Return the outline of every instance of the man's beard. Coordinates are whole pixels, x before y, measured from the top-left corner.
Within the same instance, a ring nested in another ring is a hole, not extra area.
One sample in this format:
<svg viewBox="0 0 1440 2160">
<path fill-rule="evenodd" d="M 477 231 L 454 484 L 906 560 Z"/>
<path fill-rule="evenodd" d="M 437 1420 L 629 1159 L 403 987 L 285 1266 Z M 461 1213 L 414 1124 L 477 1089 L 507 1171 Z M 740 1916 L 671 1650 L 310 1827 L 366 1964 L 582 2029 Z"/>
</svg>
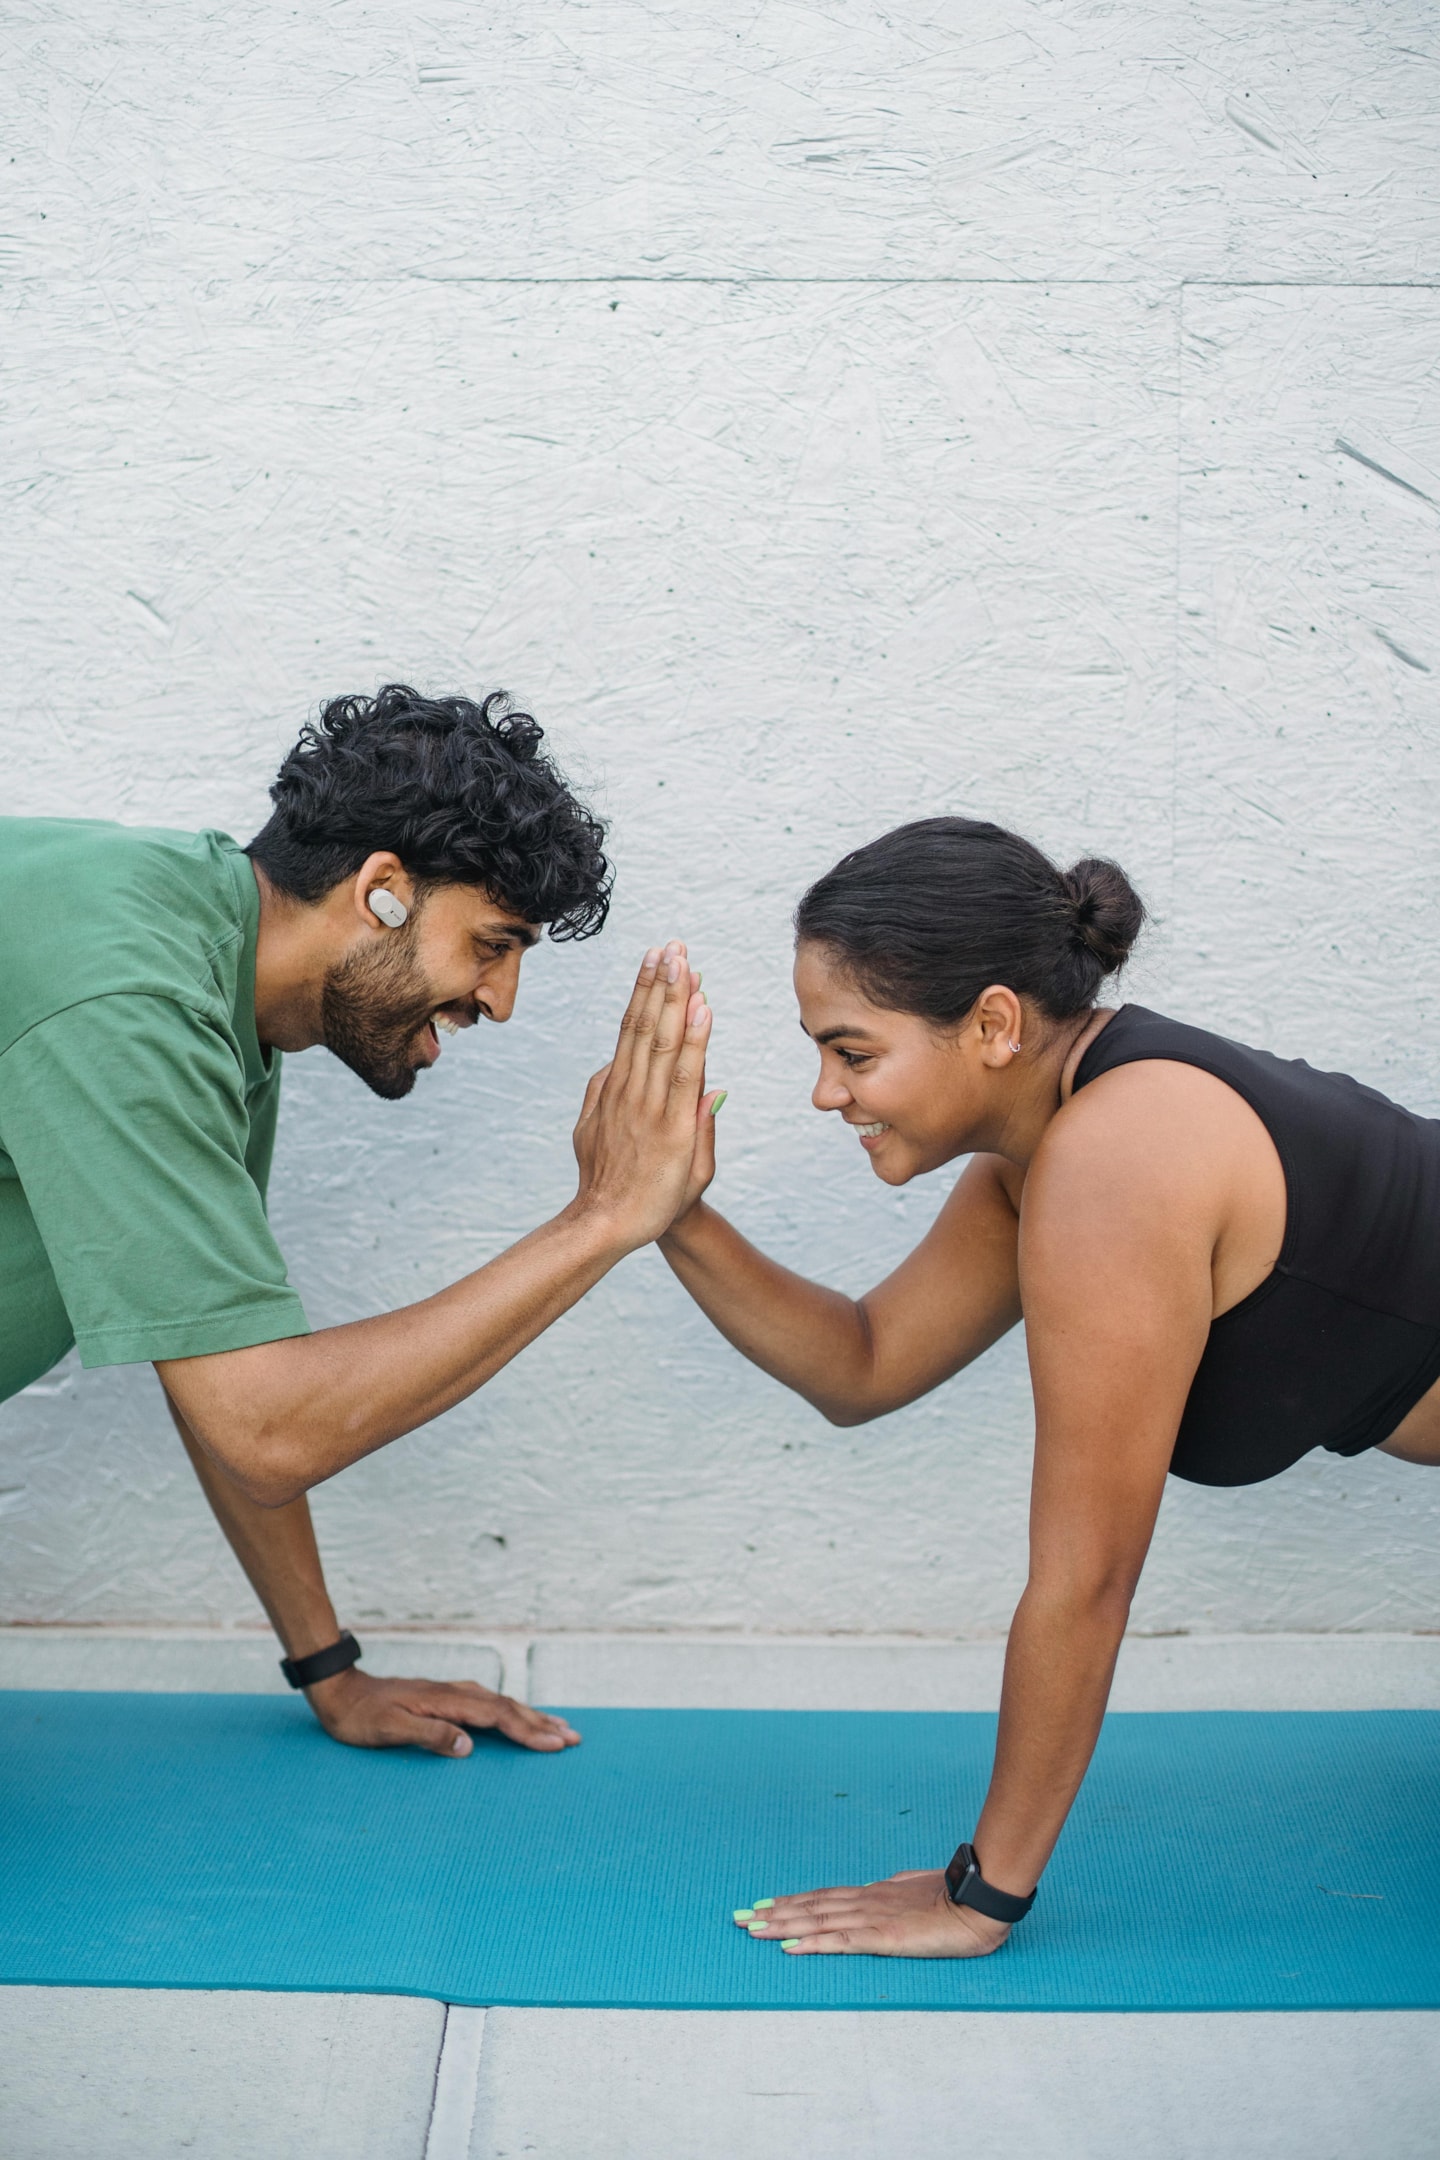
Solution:
<svg viewBox="0 0 1440 2160">
<path fill-rule="evenodd" d="M 414 915 L 409 925 L 374 948 L 357 950 L 327 970 L 322 990 L 322 1022 L 325 1045 L 357 1074 L 374 1093 L 387 1100 L 401 1100 L 413 1089 L 419 1068 L 413 1061 L 414 1036 L 435 1011 L 438 999 L 414 965 Z"/>
</svg>

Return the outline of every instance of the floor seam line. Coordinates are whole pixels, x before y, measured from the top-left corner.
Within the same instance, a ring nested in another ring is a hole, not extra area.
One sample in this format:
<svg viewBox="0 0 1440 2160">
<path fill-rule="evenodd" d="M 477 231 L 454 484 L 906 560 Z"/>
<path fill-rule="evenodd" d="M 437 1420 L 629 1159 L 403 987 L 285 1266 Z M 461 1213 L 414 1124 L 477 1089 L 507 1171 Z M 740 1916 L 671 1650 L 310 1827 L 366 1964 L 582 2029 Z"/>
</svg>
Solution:
<svg viewBox="0 0 1440 2160">
<path fill-rule="evenodd" d="M 479 2074 L 487 2011 L 482 2008 L 446 2003 L 423 2160 L 468 2160 L 478 2095 Z"/>
</svg>

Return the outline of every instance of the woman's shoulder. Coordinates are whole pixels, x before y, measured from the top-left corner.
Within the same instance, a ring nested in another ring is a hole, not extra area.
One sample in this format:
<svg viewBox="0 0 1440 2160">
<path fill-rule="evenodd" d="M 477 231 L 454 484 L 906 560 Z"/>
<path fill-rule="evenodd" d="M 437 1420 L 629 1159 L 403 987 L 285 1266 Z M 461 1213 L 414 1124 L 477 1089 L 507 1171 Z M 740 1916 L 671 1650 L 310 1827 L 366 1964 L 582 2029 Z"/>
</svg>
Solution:
<svg viewBox="0 0 1440 2160">
<path fill-rule="evenodd" d="M 1246 1146 L 1256 1122 L 1254 1111 L 1213 1066 L 1180 1056 L 1178 1047 L 1157 1039 L 1153 1048 L 1135 1055 L 1133 1040 L 1123 1045 L 1128 1053 L 1094 1065 L 1079 1078 L 1048 1125 L 1031 1164 L 1026 1188 L 1029 1201 L 1046 1192 L 1084 1190 L 1090 1203 L 1108 1212 L 1143 1207 L 1170 1207 L 1200 1195 L 1225 1177 L 1236 1148 Z M 1097 1052 L 1136 1008 L 1123 1008 L 1090 1047 Z"/>
</svg>

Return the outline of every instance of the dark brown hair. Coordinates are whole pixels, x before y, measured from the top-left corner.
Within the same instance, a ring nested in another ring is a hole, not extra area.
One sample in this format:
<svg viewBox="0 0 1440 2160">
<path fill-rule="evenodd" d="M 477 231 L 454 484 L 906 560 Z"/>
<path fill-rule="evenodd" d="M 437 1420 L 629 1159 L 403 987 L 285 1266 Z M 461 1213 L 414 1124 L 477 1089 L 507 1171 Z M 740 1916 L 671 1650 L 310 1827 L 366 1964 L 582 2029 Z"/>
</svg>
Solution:
<svg viewBox="0 0 1440 2160">
<path fill-rule="evenodd" d="M 806 891 L 794 915 L 797 940 L 815 942 L 833 951 L 873 1003 L 918 1014 L 940 1027 L 961 1021 L 987 986 L 1001 983 L 1057 1021 L 1090 1009 L 1103 979 L 1121 968 L 1145 919 L 1145 907 L 1121 868 L 1106 859 L 1085 858 L 1063 873 L 1026 839 L 992 823 L 938 816 L 904 825 L 846 856 Z"/>
</svg>

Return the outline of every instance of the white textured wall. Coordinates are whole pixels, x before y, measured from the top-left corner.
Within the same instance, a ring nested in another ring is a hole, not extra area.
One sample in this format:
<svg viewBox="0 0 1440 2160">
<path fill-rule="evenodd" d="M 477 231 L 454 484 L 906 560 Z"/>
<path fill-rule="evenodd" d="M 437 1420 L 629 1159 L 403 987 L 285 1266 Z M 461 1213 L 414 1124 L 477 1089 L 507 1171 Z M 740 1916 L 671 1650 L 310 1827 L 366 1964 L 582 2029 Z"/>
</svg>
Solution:
<svg viewBox="0 0 1440 2160">
<path fill-rule="evenodd" d="M 4 809 L 255 828 L 274 760 L 318 697 L 399 674 L 429 687 L 512 688 L 612 815 L 621 886 L 612 930 L 595 946 L 537 954 L 514 1026 L 459 1044 L 407 1105 L 380 1105 L 320 1052 L 291 1062 L 273 1213 L 314 1320 L 337 1321 L 421 1294 L 496 1250 L 569 1196 L 568 1124 L 642 943 L 677 929 L 692 939 L 717 1011 L 724 1205 L 781 1256 L 858 1289 L 929 1220 L 944 1180 L 891 1195 L 806 1103 L 811 1067 L 789 1003 L 787 914 L 799 887 L 845 847 L 908 815 L 949 807 L 1016 821 L 1058 852 L 1118 852 L 1159 913 L 1135 995 L 1365 1077 L 1440 1113 L 1435 806 L 1440 434 L 1434 7 L 1413 0 L 1155 0 L 1149 7 L 1015 0 L 704 9 L 633 0 L 411 6 L 13 0 L 0 27 L 0 306 Z M 720 1346 L 652 1256 L 638 1257 L 472 1403 L 343 1477 L 315 1503 L 339 1604 L 354 1621 L 994 1631 L 1021 1581 L 1030 1422 L 1018 1341 L 908 1413 L 841 1435 Z M 200 1620 L 252 1615 L 143 1373 L 65 1370 L 0 1411 L 0 1614 L 12 1618 Z M 1319 1458 L 1258 1491 L 1171 1490 L 1137 1618 L 1151 1629 L 1434 1626 L 1440 1480 L 1386 1461 Z"/>
</svg>

